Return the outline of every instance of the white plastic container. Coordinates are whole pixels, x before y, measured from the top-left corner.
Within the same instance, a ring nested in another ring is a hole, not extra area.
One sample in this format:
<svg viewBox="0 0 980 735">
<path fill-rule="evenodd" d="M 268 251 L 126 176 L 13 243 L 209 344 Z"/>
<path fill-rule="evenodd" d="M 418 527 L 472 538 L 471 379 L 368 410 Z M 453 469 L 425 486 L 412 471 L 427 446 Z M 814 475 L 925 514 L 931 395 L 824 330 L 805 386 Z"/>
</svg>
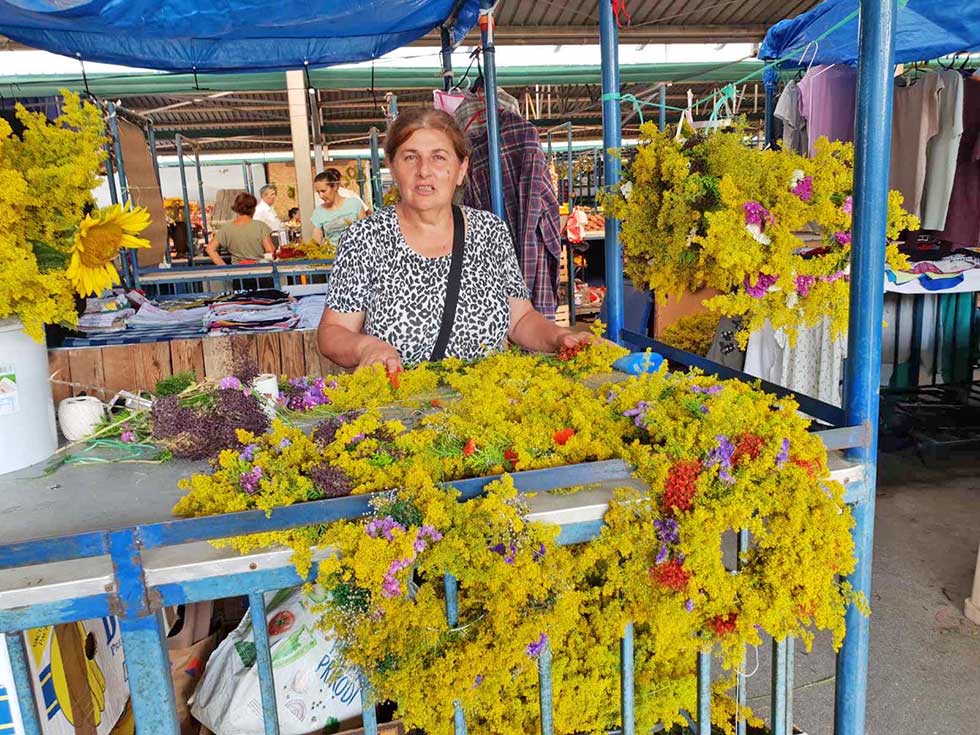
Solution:
<svg viewBox="0 0 980 735">
<path fill-rule="evenodd" d="M 54 406 L 49 379 L 49 369 L 46 345 L 35 341 L 22 330 L 19 319 L 0 320 L 0 474 L 11 472 L 44 460 L 55 452 L 58 445 Z"/>
</svg>

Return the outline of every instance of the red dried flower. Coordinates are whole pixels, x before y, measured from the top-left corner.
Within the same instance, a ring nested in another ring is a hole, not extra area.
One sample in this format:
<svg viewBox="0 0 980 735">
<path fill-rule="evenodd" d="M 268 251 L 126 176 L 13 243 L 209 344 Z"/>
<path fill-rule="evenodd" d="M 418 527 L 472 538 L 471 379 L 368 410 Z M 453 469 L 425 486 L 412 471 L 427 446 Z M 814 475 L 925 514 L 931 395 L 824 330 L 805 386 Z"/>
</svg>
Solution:
<svg viewBox="0 0 980 735">
<path fill-rule="evenodd" d="M 669 512 L 672 508 L 681 511 L 690 511 L 693 507 L 693 501 L 698 491 L 697 484 L 701 469 L 701 463 L 697 460 L 686 460 L 677 462 L 670 468 L 665 482 L 664 507 Z"/>
<path fill-rule="evenodd" d="M 466 457 L 472 456 L 476 452 L 477 448 L 474 439 L 470 438 L 465 442 L 462 452 L 463 456 Z"/>
<path fill-rule="evenodd" d="M 400 388 L 400 373 L 403 371 L 401 367 L 399 367 L 392 370 L 387 373 L 388 380 L 392 387 L 396 390 Z"/>
<path fill-rule="evenodd" d="M 650 569 L 650 577 L 657 583 L 676 592 L 682 592 L 686 590 L 691 576 L 678 560 L 675 559 Z"/>
<path fill-rule="evenodd" d="M 724 636 L 734 632 L 736 628 L 737 614 L 733 612 L 726 615 L 715 616 L 711 621 L 711 625 L 715 632 L 719 636 Z"/>
<path fill-rule="evenodd" d="M 791 463 L 806 470 L 808 474 L 811 478 L 816 478 L 821 468 L 820 461 L 817 459 L 806 460 L 795 457 L 790 459 Z"/>
<path fill-rule="evenodd" d="M 569 361 L 575 358 L 580 352 L 583 346 L 581 343 L 577 343 L 571 347 L 562 346 L 557 354 L 557 359 L 561 361 Z"/>
<path fill-rule="evenodd" d="M 568 428 L 563 428 L 553 434 L 553 441 L 560 446 L 564 446 L 576 433 L 574 429 Z"/>
<path fill-rule="evenodd" d="M 764 445 L 764 440 L 755 434 L 745 433 L 738 437 L 735 450 L 733 456 L 733 462 L 737 465 L 746 458 L 752 460 L 756 460 L 760 455 Z"/>
<path fill-rule="evenodd" d="M 516 468 L 519 458 L 517 452 L 511 448 L 504 451 L 505 460 L 509 462 Z"/>
</svg>

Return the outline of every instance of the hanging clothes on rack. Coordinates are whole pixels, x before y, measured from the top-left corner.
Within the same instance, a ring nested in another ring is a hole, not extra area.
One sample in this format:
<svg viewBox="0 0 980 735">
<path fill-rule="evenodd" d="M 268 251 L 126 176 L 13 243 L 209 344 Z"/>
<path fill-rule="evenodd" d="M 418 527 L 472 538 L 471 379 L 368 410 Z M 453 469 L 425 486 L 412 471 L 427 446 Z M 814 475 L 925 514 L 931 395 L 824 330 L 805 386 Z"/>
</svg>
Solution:
<svg viewBox="0 0 980 735">
<path fill-rule="evenodd" d="M 463 100 L 456 108 L 453 113 L 456 122 L 463 131 L 471 136 L 486 129 L 485 98 L 482 94 L 475 94 L 471 92 L 464 92 Z M 497 91 L 498 105 L 499 109 L 506 110 L 520 116 L 520 104 L 517 99 L 499 87 Z"/>
<path fill-rule="evenodd" d="M 553 317 L 557 309 L 559 268 L 561 245 L 559 206 L 556 193 L 551 182 L 548 163 L 535 127 L 510 109 L 502 108 L 499 115 L 504 198 L 506 219 L 513 237 L 518 259 L 535 308 L 546 316 Z M 473 148 L 464 194 L 464 205 L 492 211 L 488 142 L 484 124 L 475 135 L 472 126 L 468 130 Z"/>
<path fill-rule="evenodd" d="M 969 78 L 963 80 L 963 131 L 960 141 L 955 174 L 944 231 L 940 234 L 940 238 L 961 246 L 974 247 L 980 245 L 980 81 Z"/>
<path fill-rule="evenodd" d="M 832 141 L 853 142 L 856 90 L 856 70 L 845 65 L 816 66 L 810 69 L 799 83 L 801 115 L 806 121 L 810 157 L 814 156 L 816 140 L 822 136 Z"/>
<path fill-rule="evenodd" d="M 797 81 L 793 80 L 786 84 L 776 104 L 774 111 L 774 116 L 783 122 L 783 130 L 782 145 L 783 149 L 797 153 L 804 156 L 808 155 L 809 143 L 806 118 L 801 113 L 801 91 Z"/>
<path fill-rule="evenodd" d="M 950 198 L 952 194 L 959 148 L 963 132 L 963 76 L 959 71 L 950 69 L 940 72 L 943 88 L 940 94 L 939 131 L 928 143 L 925 184 L 923 189 L 921 224 L 922 230 L 942 230 L 946 222 Z"/>
<path fill-rule="evenodd" d="M 890 188 L 903 193 L 905 210 L 918 217 L 921 213 L 921 204 L 927 169 L 927 151 L 930 142 L 940 131 L 941 93 L 944 88 L 944 81 L 938 73 L 930 73 L 916 79 L 909 80 L 905 86 L 897 86 L 894 91 L 894 101 L 892 121 Z"/>
</svg>

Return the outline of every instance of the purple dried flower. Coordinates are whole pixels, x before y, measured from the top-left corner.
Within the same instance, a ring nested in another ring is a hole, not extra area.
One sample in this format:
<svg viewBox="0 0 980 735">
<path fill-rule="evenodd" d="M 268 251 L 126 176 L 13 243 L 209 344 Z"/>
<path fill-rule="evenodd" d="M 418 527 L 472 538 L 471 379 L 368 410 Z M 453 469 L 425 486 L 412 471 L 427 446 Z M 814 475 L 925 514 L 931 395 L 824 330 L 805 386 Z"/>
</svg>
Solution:
<svg viewBox="0 0 980 735">
<path fill-rule="evenodd" d="M 124 443 L 137 443 L 137 436 L 135 432 L 128 428 L 129 427 L 124 426 L 122 432 L 120 436 L 120 441 Z"/>
<path fill-rule="evenodd" d="M 423 524 L 418 531 L 420 537 L 428 538 L 434 542 L 440 541 L 444 536 L 434 527 L 428 524 Z"/>
<path fill-rule="evenodd" d="M 259 488 L 259 483 L 263 476 L 262 468 L 256 466 L 241 474 L 239 482 L 242 490 L 250 495 L 255 494 Z"/>
<path fill-rule="evenodd" d="M 350 446 L 355 446 L 366 439 L 366 434 L 362 432 L 353 437 L 350 442 Z"/>
<path fill-rule="evenodd" d="M 655 519 L 654 524 L 658 540 L 665 544 L 675 544 L 679 542 L 679 525 L 677 520 L 673 518 L 668 518 L 664 519 Z"/>
<path fill-rule="evenodd" d="M 795 280 L 796 290 L 800 297 L 806 298 L 809 295 L 810 291 L 816 280 L 815 276 L 809 275 L 798 275 Z"/>
<path fill-rule="evenodd" d="M 243 387 L 241 382 L 236 376 L 228 376 L 221 379 L 218 384 L 218 388 L 224 390 L 241 390 Z"/>
<path fill-rule="evenodd" d="M 776 276 L 760 273 L 754 285 L 750 283 L 747 275 L 745 278 L 743 284 L 748 294 L 754 298 L 761 299 L 767 294 L 769 288 L 775 284 L 778 280 Z"/>
<path fill-rule="evenodd" d="M 694 610 L 694 603 L 692 599 L 687 599 L 685 603 L 685 607 L 686 611 L 690 613 Z"/>
<path fill-rule="evenodd" d="M 278 445 L 279 449 L 284 449 L 292 445 L 292 441 L 287 438 L 283 438 Z"/>
<path fill-rule="evenodd" d="M 799 181 L 791 190 L 791 192 L 803 201 L 807 202 L 813 197 L 813 180 L 812 176 L 806 176 Z"/>
<path fill-rule="evenodd" d="M 401 595 L 401 586 L 395 575 L 399 572 L 411 566 L 413 560 L 405 559 L 396 559 L 391 562 L 382 584 L 382 594 L 386 597 L 395 597 Z"/>
<path fill-rule="evenodd" d="M 548 643 L 548 636 L 543 632 L 538 640 L 529 644 L 526 649 L 527 655 L 533 658 L 539 657 L 543 652 Z"/>
<path fill-rule="evenodd" d="M 718 443 L 717 447 L 711 451 L 705 463 L 705 467 L 709 467 L 717 465 L 719 467 L 718 476 L 724 482 L 731 484 L 735 481 L 730 472 L 735 449 L 734 445 L 729 438 L 723 435 L 717 435 L 716 439 Z"/>
<path fill-rule="evenodd" d="M 476 676 L 473 686 L 473 688 L 476 688 L 481 685 L 484 680 L 484 675 L 480 674 Z"/>
<path fill-rule="evenodd" d="M 848 230 L 847 232 L 837 232 L 833 235 L 836 241 L 840 246 L 847 246 L 851 244 L 852 238 L 851 234 Z"/>
<path fill-rule="evenodd" d="M 842 270 L 828 276 L 821 276 L 820 280 L 827 283 L 832 283 L 843 278 L 847 277 L 846 271 Z"/>
<path fill-rule="evenodd" d="M 781 448 L 776 458 L 777 467 L 781 467 L 789 460 L 790 441 L 787 437 L 782 440 Z"/>
<path fill-rule="evenodd" d="M 669 552 L 667 545 L 662 545 L 655 559 L 655 564 L 660 565 L 666 562 L 668 558 Z"/>
<path fill-rule="evenodd" d="M 756 225 L 763 229 L 764 224 L 773 220 L 771 213 L 757 201 L 748 201 L 743 204 L 743 209 L 745 216 L 745 221 L 747 225 Z"/>
<path fill-rule="evenodd" d="M 502 542 L 490 547 L 490 551 L 504 557 L 504 561 L 508 564 L 513 564 L 516 559 L 516 552 L 517 550 L 515 544 L 511 542 L 508 548 Z"/>
<path fill-rule="evenodd" d="M 289 380 L 287 384 L 283 389 L 283 393 L 280 397 L 282 403 L 291 410 L 298 411 L 308 411 L 318 406 L 331 403 L 330 398 L 325 394 L 326 386 L 322 377 L 313 378 L 303 377 Z"/>
<path fill-rule="evenodd" d="M 692 392 L 705 395 L 715 395 L 723 390 L 723 386 L 719 384 L 716 384 L 708 387 L 704 387 L 697 385 L 692 385 L 691 388 Z"/>
<path fill-rule="evenodd" d="M 851 215 L 853 212 L 853 196 L 847 196 L 842 206 L 842 209 L 845 214 Z"/>
<path fill-rule="evenodd" d="M 390 515 L 382 519 L 374 519 L 369 522 L 366 527 L 366 532 L 373 538 L 383 537 L 385 540 L 390 541 L 394 538 L 393 534 L 395 530 L 402 532 L 406 530 L 404 526 L 396 521 Z"/>
<path fill-rule="evenodd" d="M 309 472 L 310 479 L 322 498 L 336 498 L 349 496 L 353 489 L 353 482 L 347 473 L 341 469 L 325 463 L 321 463 L 312 468 Z"/>
<path fill-rule="evenodd" d="M 255 453 L 258 448 L 256 444 L 248 444 L 239 454 L 239 459 L 245 462 L 249 462 L 253 461 Z"/>
<path fill-rule="evenodd" d="M 540 543 L 538 549 L 533 552 L 532 556 L 534 561 L 539 561 L 545 558 L 546 554 L 546 549 L 544 544 Z"/>
<path fill-rule="evenodd" d="M 623 412 L 623 416 L 633 418 L 635 426 L 643 429 L 645 422 L 645 415 L 649 404 L 645 401 L 639 401 L 636 406 Z"/>
</svg>

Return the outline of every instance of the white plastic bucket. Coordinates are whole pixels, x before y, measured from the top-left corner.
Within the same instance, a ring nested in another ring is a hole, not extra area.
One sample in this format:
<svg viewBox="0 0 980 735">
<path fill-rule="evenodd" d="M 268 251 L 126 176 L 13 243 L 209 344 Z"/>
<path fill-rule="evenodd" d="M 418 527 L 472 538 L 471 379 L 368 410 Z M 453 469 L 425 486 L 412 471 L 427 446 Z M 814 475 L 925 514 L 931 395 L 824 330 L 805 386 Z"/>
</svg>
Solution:
<svg viewBox="0 0 980 735">
<path fill-rule="evenodd" d="M 0 320 L 0 474 L 11 472 L 39 462 L 52 455 L 58 447 L 55 413 L 49 379 L 49 371 L 46 345 L 35 341 L 24 332 L 18 319 Z"/>
</svg>

